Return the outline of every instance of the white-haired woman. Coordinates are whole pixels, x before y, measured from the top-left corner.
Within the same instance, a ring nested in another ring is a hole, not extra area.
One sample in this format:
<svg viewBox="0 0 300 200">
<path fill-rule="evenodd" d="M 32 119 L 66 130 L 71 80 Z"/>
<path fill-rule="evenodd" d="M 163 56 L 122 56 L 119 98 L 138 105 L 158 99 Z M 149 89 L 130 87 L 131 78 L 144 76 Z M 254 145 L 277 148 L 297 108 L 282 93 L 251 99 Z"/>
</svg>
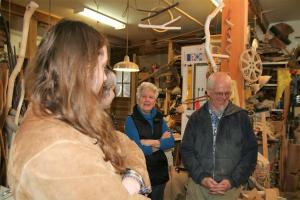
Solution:
<svg viewBox="0 0 300 200">
<path fill-rule="evenodd" d="M 163 119 L 163 115 L 155 108 L 156 100 L 158 96 L 158 88 L 153 84 L 149 82 L 143 82 L 137 89 L 137 105 L 134 106 L 133 113 L 127 119 L 125 123 L 125 132 L 130 138 L 136 142 L 138 146 L 142 149 L 145 155 L 146 159 L 147 168 L 150 178 L 152 188 L 152 192 L 150 196 L 152 200 L 163 200 L 164 190 L 166 183 L 169 179 L 168 170 L 168 164 L 167 159 L 163 151 L 172 148 L 174 145 L 174 139 L 168 128 L 166 123 Z"/>
</svg>

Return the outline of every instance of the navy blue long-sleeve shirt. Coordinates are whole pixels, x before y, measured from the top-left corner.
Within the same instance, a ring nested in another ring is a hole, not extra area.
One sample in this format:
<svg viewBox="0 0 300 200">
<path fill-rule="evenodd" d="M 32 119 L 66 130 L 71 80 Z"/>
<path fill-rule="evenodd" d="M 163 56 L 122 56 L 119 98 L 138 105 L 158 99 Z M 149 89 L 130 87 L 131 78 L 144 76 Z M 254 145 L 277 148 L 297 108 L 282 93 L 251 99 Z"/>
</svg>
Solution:
<svg viewBox="0 0 300 200">
<path fill-rule="evenodd" d="M 153 152 L 152 147 L 150 146 L 143 145 L 140 141 L 140 137 L 137 129 L 133 120 L 131 116 L 128 116 L 128 117 L 125 123 L 125 132 L 130 139 L 134 140 L 137 145 L 141 148 L 145 155 L 151 155 Z M 174 147 L 174 138 L 172 134 L 170 138 L 164 138 L 160 139 L 160 149 L 162 150 L 166 150 L 171 148 Z M 147 121 L 148 121 L 152 128 L 153 128 L 153 119 L 156 115 L 157 111 L 156 108 L 153 108 L 150 113 L 150 114 L 147 115 L 143 113 L 139 110 L 140 112 Z M 169 131 L 169 129 L 165 121 L 163 119 L 162 130 L 163 134 L 164 132 Z"/>
</svg>

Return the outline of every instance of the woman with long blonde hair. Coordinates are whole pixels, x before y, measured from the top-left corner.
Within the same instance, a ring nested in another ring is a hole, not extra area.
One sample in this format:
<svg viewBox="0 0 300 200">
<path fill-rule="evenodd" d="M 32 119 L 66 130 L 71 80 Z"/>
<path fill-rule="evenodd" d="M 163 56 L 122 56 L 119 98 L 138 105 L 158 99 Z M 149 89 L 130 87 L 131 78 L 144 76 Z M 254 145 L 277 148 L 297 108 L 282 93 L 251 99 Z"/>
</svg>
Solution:
<svg viewBox="0 0 300 200">
<path fill-rule="evenodd" d="M 125 159 L 130 157 L 122 149 L 123 144 L 118 135 L 113 133 L 111 120 L 102 107 L 100 96 L 103 82 L 106 78 L 104 71 L 108 61 L 107 50 L 108 42 L 106 38 L 92 27 L 82 22 L 67 20 L 63 20 L 50 28 L 38 47 L 36 55 L 26 75 L 26 84 L 30 102 L 29 107 L 19 128 L 11 149 L 8 173 L 9 184 L 16 200 L 34 199 L 39 200 L 78 199 L 146 199 L 146 197 L 140 194 L 149 184 L 144 158 L 140 158 L 139 166 L 137 166 L 135 171 L 126 169 L 136 167 Z"/>
</svg>

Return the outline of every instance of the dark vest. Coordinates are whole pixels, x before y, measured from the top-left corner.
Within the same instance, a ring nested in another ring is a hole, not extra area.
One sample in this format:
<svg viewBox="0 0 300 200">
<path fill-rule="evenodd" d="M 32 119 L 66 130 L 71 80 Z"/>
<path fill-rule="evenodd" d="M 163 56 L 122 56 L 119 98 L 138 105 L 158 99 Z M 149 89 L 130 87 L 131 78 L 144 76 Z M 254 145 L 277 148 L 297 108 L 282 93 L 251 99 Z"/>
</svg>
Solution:
<svg viewBox="0 0 300 200">
<path fill-rule="evenodd" d="M 165 183 L 169 180 L 168 169 L 168 164 L 167 159 L 163 151 L 162 150 L 158 150 L 150 155 L 145 156 L 147 168 L 152 186 L 159 185 Z M 153 119 L 153 130 L 152 132 L 152 127 L 150 123 L 145 119 L 138 109 L 136 104 L 133 110 L 133 114 L 131 116 L 139 133 L 140 139 L 160 139 L 162 135 L 163 116 L 159 111 Z"/>
</svg>

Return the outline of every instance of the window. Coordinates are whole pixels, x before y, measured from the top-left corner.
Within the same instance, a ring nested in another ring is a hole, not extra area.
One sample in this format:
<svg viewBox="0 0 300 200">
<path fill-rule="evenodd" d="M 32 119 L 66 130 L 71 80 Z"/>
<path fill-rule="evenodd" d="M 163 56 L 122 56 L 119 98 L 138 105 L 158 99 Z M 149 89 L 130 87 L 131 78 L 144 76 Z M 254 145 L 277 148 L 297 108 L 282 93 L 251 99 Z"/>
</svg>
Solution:
<svg viewBox="0 0 300 200">
<path fill-rule="evenodd" d="M 131 76 L 130 72 L 122 72 L 118 71 L 116 72 L 117 78 L 116 95 L 118 97 L 130 97 L 130 84 Z"/>
</svg>

